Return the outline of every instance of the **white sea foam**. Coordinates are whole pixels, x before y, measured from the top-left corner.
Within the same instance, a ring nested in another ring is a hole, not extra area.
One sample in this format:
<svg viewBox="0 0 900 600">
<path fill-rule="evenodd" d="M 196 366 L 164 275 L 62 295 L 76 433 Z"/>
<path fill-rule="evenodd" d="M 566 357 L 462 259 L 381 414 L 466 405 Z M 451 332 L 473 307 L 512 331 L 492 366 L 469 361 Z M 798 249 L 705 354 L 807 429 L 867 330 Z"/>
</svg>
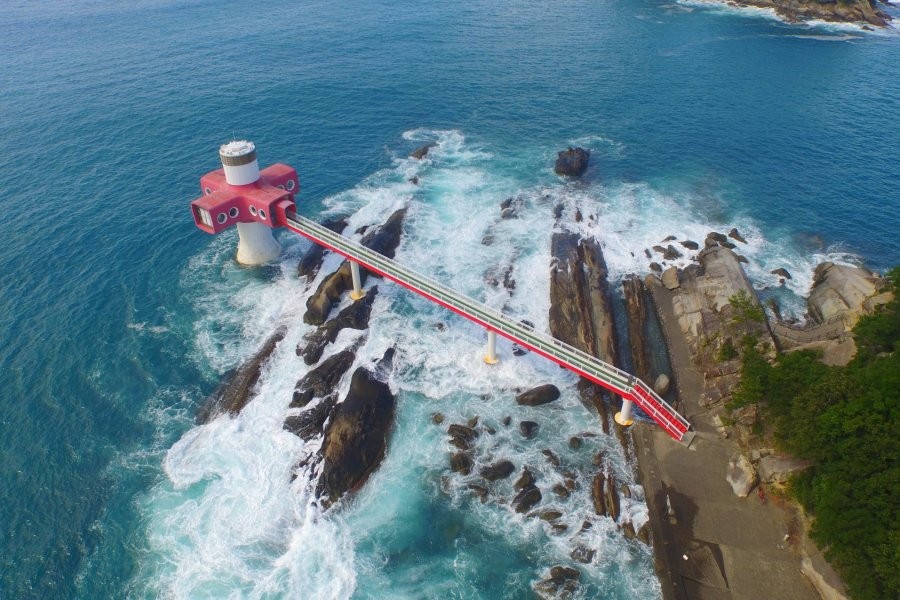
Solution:
<svg viewBox="0 0 900 600">
<path fill-rule="evenodd" d="M 311 285 L 293 276 L 304 241 L 284 235 L 285 256 L 279 264 L 261 272 L 233 265 L 234 236 L 221 235 L 187 266 L 181 280 L 186 293 L 196 299 L 195 360 L 219 374 L 252 355 L 278 324 L 288 330 L 263 372 L 253 401 L 235 418 L 224 416 L 188 431 L 167 450 L 163 461 L 166 477 L 140 502 L 147 523 L 148 545 L 136 587 L 148 594 L 174 597 L 219 596 L 350 597 L 478 595 L 477 578 L 488 557 L 447 533 L 445 552 L 435 555 L 433 565 L 404 559 L 404 536 L 416 536 L 414 506 L 433 502 L 507 548 L 523 548 L 536 567 L 523 584 L 545 575 L 541 566 L 566 562 L 574 545 L 582 544 L 597 551 L 583 575 L 584 590 L 625 585 L 624 596 L 659 596 L 649 548 L 625 541 L 615 522 L 594 515 L 589 493 L 593 454 L 604 452 L 604 469 L 632 488 L 633 498 L 622 500 L 622 514 L 639 528 L 648 518 L 641 489 L 614 436 L 585 437 L 583 448 L 574 451 L 567 442 L 575 434 L 598 431 L 596 418 L 578 399 L 575 376 L 534 354 L 514 358 L 508 341 L 499 341 L 500 365 L 488 366 L 482 360 L 486 335 L 479 327 L 388 282 L 370 279 L 366 286 L 379 285 L 368 332 L 344 330 L 325 355 L 359 343 L 355 365 L 370 365 L 392 346 L 398 351 L 387 382 L 398 397 L 397 423 L 385 460 L 361 492 L 322 515 L 312 498 L 308 471 L 289 482 L 298 457 L 318 450 L 318 442 L 306 443 L 281 428 L 295 382 L 309 370 L 293 352 L 311 328 L 301 322 L 305 295 L 342 260 L 331 254 Z M 408 141 L 437 143 L 424 161 L 400 157 L 352 189 L 325 200 L 328 214 L 350 214 L 348 231 L 383 221 L 393 211 L 406 205 L 408 212 L 397 260 L 546 331 L 549 305 L 550 240 L 555 229 L 553 206 L 564 205 L 563 227 L 599 239 L 614 283 L 630 272 L 647 272 L 645 251 L 670 234 L 701 243 L 709 231 L 736 227 L 748 239 L 737 250 L 749 259 L 748 274 L 759 287 L 779 284 L 769 270 L 786 266 L 795 276 L 787 285 L 799 297 L 807 291 L 815 261 L 847 258 L 832 252 L 810 257 L 785 242 L 771 242 L 751 219 L 739 216 L 727 221 L 701 218 L 697 205 L 711 200 L 642 183 L 564 184 L 548 173 L 546 183 L 522 185 L 502 158 L 467 142 L 460 132 L 417 130 L 403 134 Z M 559 508 L 568 531 L 558 535 L 546 521 L 522 516 L 509 508 L 514 477 L 491 485 L 491 502 L 479 503 L 466 485 L 478 477 L 446 476 L 450 450 L 444 428 L 431 424 L 431 413 L 442 412 L 449 423 L 463 423 L 478 415 L 482 429 L 474 453 L 477 469 L 504 457 L 533 471 L 545 496 L 540 508 Z M 515 391 L 548 382 L 562 389 L 562 398 L 549 406 L 529 408 L 514 404 Z M 157 406 L 158 418 L 185 420 L 184 402 L 167 399 Z M 573 472 L 580 483 L 566 501 L 555 497 L 551 486 L 564 482 L 563 469 Z M 527 418 L 541 424 L 535 440 L 525 440 L 517 424 Z M 615 149 L 615 141 L 593 135 L 575 142 Z M 512 289 L 486 282 L 511 267 Z M 501 219 L 499 204 L 512 197 L 517 218 Z M 551 450 L 562 460 L 562 469 L 550 466 L 542 450 Z M 509 589 L 520 590 L 523 576 L 510 573 Z M 693 253 L 684 249 L 684 257 L 667 264 L 688 265 Z M 504 416 L 514 417 L 509 428 L 502 425 Z M 346 377 L 339 391 L 342 398 L 349 384 Z M 594 526 L 579 534 L 585 520 Z M 576 209 L 585 217 L 575 223 Z"/>
</svg>

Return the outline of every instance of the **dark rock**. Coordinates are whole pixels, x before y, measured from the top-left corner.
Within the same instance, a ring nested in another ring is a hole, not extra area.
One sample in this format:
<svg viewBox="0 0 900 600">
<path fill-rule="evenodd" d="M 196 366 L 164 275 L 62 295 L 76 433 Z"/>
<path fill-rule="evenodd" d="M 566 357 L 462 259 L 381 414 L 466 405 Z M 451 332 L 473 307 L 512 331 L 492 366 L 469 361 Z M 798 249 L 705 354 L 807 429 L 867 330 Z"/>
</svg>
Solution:
<svg viewBox="0 0 900 600">
<path fill-rule="evenodd" d="M 530 421 L 522 421 L 519 425 L 520 433 L 527 439 L 531 439 L 535 437 L 537 433 L 539 426 L 538 422 Z"/>
<path fill-rule="evenodd" d="M 396 249 L 399 246 L 403 223 L 406 213 L 406 208 L 396 210 L 384 224 L 375 231 L 371 231 L 364 236 L 361 243 L 368 248 L 388 258 L 394 258 Z"/>
<path fill-rule="evenodd" d="M 620 499 L 617 492 L 615 479 L 611 475 L 607 477 L 607 484 L 605 492 L 605 502 L 608 516 L 617 521 L 620 514 Z"/>
<path fill-rule="evenodd" d="M 788 280 L 791 280 L 792 278 L 791 274 L 784 268 L 778 268 L 770 272 L 771 274 L 776 275 Z"/>
<path fill-rule="evenodd" d="M 668 235 L 668 236 L 664 238 L 661 242 L 661 243 L 665 243 L 676 240 L 677 238 L 676 236 L 672 235 Z"/>
<path fill-rule="evenodd" d="M 489 490 L 486 488 L 477 484 L 471 483 L 466 486 L 475 493 L 482 503 L 485 503 L 489 494 Z"/>
<path fill-rule="evenodd" d="M 629 540 L 634 539 L 636 535 L 635 529 L 633 523 L 630 521 L 625 521 L 622 525 L 622 529 L 624 537 Z"/>
<path fill-rule="evenodd" d="M 666 248 L 660 245 L 655 245 L 651 247 L 654 251 L 660 254 L 665 254 L 666 250 Z"/>
<path fill-rule="evenodd" d="M 582 175 L 587 168 L 589 163 L 590 151 L 579 147 L 575 148 L 570 148 L 559 153 L 554 168 L 555 173 L 559 175 L 572 176 L 576 177 Z"/>
<path fill-rule="evenodd" d="M 561 498 L 568 498 L 570 494 L 569 490 L 565 486 L 561 484 L 557 484 L 553 486 L 552 491 L 557 494 Z"/>
<path fill-rule="evenodd" d="M 581 438 L 577 436 L 574 436 L 569 439 L 569 445 L 573 450 L 577 450 L 581 448 L 583 442 Z"/>
<path fill-rule="evenodd" d="M 298 264 L 298 277 L 305 277 L 309 283 L 315 278 L 321 266 L 325 250 L 320 244 L 313 244 L 304 254 L 301 258 Z M 333 218 L 322 222 L 323 226 L 339 234 L 343 232 L 347 225 L 346 219 L 342 218 Z"/>
<path fill-rule="evenodd" d="M 551 525 L 553 533 L 557 535 L 564 533 L 568 530 L 568 525 L 561 523 L 555 523 Z"/>
<path fill-rule="evenodd" d="M 723 242 L 719 242 L 719 245 L 726 248 L 731 249 L 735 249 L 736 247 L 737 246 L 733 243 L 728 241 L 721 241 Z"/>
<path fill-rule="evenodd" d="M 685 241 L 680 242 L 682 246 L 689 250 L 697 250 L 699 249 L 699 245 L 697 242 L 689 240 L 685 240 Z"/>
<path fill-rule="evenodd" d="M 451 455 L 450 466 L 452 471 L 465 475 L 469 475 L 473 466 L 473 460 L 471 456 L 464 452 L 459 452 Z"/>
<path fill-rule="evenodd" d="M 560 203 L 555 206 L 553 212 L 554 218 L 558 220 L 562 215 L 564 211 L 564 205 Z"/>
<path fill-rule="evenodd" d="M 562 517 L 562 513 L 558 511 L 554 510 L 548 510 L 540 513 L 540 518 L 545 521 L 551 522 L 556 520 Z"/>
<path fill-rule="evenodd" d="M 675 260 L 682 257 L 684 255 L 676 249 L 673 245 L 669 245 L 666 249 L 663 256 L 664 260 Z"/>
<path fill-rule="evenodd" d="M 325 322 L 335 302 L 337 302 L 345 291 L 352 289 L 351 265 L 345 260 L 336 271 L 323 279 L 317 289 L 307 300 L 306 305 L 307 309 L 303 318 L 304 322 L 313 325 L 320 325 Z M 363 284 L 366 278 L 366 271 L 362 268 L 360 273 Z"/>
<path fill-rule="evenodd" d="M 316 495 L 320 498 L 325 498 L 333 502 L 345 493 L 361 486 L 380 463 L 384 455 L 395 410 L 395 400 L 387 384 L 374 378 L 372 373 L 361 367 L 353 373 L 349 391 L 345 399 L 336 406 L 331 417 L 320 452 L 323 458 L 323 465 L 316 489 Z"/>
<path fill-rule="evenodd" d="M 718 242 L 714 239 L 707 237 L 704 242 L 704 248 L 707 248 L 714 247 L 718 246 Z"/>
<path fill-rule="evenodd" d="M 662 267 L 659 263 L 655 262 L 651 262 L 649 265 L 650 270 L 655 272 L 660 273 L 663 271 Z"/>
<path fill-rule="evenodd" d="M 513 463 L 507 460 L 502 460 L 482 468 L 480 471 L 481 476 L 488 481 L 495 481 L 509 477 L 515 470 Z"/>
<path fill-rule="evenodd" d="M 741 255 L 736 255 L 738 262 L 746 264 L 749 264 L 749 261 L 745 256 Z"/>
<path fill-rule="evenodd" d="M 449 440 L 449 443 L 454 446 L 461 450 L 470 450 L 472 446 L 471 442 L 461 438 L 454 437 Z"/>
<path fill-rule="evenodd" d="M 464 439 L 468 442 L 472 442 L 478 437 L 478 433 L 470 427 L 457 424 L 451 424 L 448 429 L 448 434 L 452 437 Z"/>
<path fill-rule="evenodd" d="M 524 392 L 516 397 L 517 404 L 531 406 L 536 406 L 546 404 L 554 401 L 558 399 L 560 395 L 559 389 L 554 384 L 545 384 Z"/>
<path fill-rule="evenodd" d="M 557 578 L 567 580 L 580 580 L 580 573 L 577 569 L 563 566 L 553 566 L 550 572 L 551 578 Z"/>
<path fill-rule="evenodd" d="M 723 234 L 716 232 L 711 232 L 707 234 L 707 239 L 712 239 L 718 243 L 727 242 L 727 237 Z"/>
<path fill-rule="evenodd" d="M 501 422 L 503 426 L 507 426 L 507 427 L 511 424 L 511 420 L 512 420 L 510 416 L 504 416 Z"/>
<path fill-rule="evenodd" d="M 337 316 L 318 328 L 307 338 L 305 347 L 301 354 L 305 363 L 309 365 L 315 364 L 321 357 L 327 345 L 334 342 L 341 330 L 346 329 L 367 330 L 372 306 L 378 293 L 378 287 L 374 286 L 367 291 L 364 297 L 346 306 Z"/>
<path fill-rule="evenodd" d="M 239 367 L 225 384 L 221 385 L 217 391 L 205 401 L 198 411 L 196 417 L 196 423 L 203 424 L 211 421 L 218 415 L 226 412 L 231 415 L 237 415 L 251 399 L 251 393 L 259 379 L 263 367 L 280 342 L 284 339 L 286 328 L 281 327 L 272 335 L 254 355 Z"/>
<path fill-rule="evenodd" d="M 476 415 L 468 420 L 466 426 L 471 429 L 477 426 L 477 425 L 479 421 L 479 417 Z M 477 431 L 476 434 L 477 436 Z"/>
<path fill-rule="evenodd" d="M 581 213 L 580 209 L 576 209 L 575 216 L 575 221 L 580 223 L 583 219 L 582 213 Z"/>
<path fill-rule="evenodd" d="M 510 197 L 502 201 L 500 205 L 500 210 L 502 211 L 506 209 L 511 208 L 514 201 L 514 197 Z"/>
<path fill-rule="evenodd" d="M 502 210 L 501 215 L 500 215 L 502 219 L 508 219 L 517 218 L 517 212 L 512 208 L 507 208 Z"/>
<path fill-rule="evenodd" d="M 648 259 L 652 258 L 652 254 L 651 254 L 650 250 L 645 248 L 644 251 L 645 254 Z"/>
<path fill-rule="evenodd" d="M 606 516 L 607 514 L 605 489 L 606 479 L 602 473 L 598 473 L 594 478 L 592 482 L 591 494 L 595 513 L 600 516 Z"/>
<path fill-rule="evenodd" d="M 283 426 L 284 429 L 296 435 L 305 441 L 309 441 L 317 437 L 323 433 L 323 428 L 325 423 L 331 415 L 337 399 L 332 395 L 323 398 L 318 404 L 305 410 L 297 415 L 288 416 L 285 420 Z"/>
<path fill-rule="evenodd" d="M 495 240 L 495 235 L 491 232 L 487 232 L 484 236 L 481 241 L 482 245 L 489 246 L 493 244 Z"/>
<path fill-rule="evenodd" d="M 528 511 L 540 502 L 542 498 L 540 490 L 536 487 L 530 487 L 522 490 L 515 496 L 511 504 L 515 511 L 519 513 L 524 513 Z"/>
<path fill-rule="evenodd" d="M 747 242 L 745 238 L 740 234 L 736 228 L 733 228 L 729 231 L 728 236 L 742 243 L 746 244 Z"/>
<path fill-rule="evenodd" d="M 584 564 L 590 564 L 595 554 L 595 550 L 587 548 L 586 546 L 579 544 L 574 548 L 570 554 L 570 557 L 577 562 Z"/>
<path fill-rule="evenodd" d="M 542 452 L 547 459 L 548 463 L 555 467 L 560 467 L 560 461 L 557 455 L 553 451 L 545 448 Z"/>
<path fill-rule="evenodd" d="M 409 184 L 410 183 L 414 185 L 419 185 L 419 180 L 418 176 L 414 176 L 408 179 Z"/>
<path fill-rule="evenodd" d="M 355 352 L 348 350 L 344 350 L 328 358 L 297 382 L 289 408 L 301 408 L 305 406 L 315 397 L 323 398 L 332 394 L 343 376 L 350 367 L 355 359 Z"/>
<path fill-rule="evenodd" d="M 426 157 L 431 148 L 435 147 L 437 145 L 433 142 L 429 142 L 413 151 L 410 155 L 410 157 L 415 159 L 420 160 Z"/>
<path fill-rule="evenodd" d="M 534 476 L 529 469 L 525 467 L 522 472 L 522 474 L 518 480 L 514 484 L 514 488 L 516 491 L 520 491 L 526 488 L 534 486 L 535 482 Z"/>
<path fill-rule="evenodd" d="M 438 412 L 439 413 L 434 413 L 432 416 L 432 422 L 437 425 L 439 425 L 443 423 L 445 418 L 443 414 Z"/>
</svg>

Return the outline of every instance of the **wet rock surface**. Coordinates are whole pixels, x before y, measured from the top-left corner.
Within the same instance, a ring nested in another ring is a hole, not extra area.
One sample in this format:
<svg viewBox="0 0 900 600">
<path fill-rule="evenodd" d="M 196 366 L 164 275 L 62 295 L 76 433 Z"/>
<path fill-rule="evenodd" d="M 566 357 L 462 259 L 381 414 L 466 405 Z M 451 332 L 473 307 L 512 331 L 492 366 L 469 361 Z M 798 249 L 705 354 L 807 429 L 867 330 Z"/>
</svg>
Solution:
<svg viewBox="0 0 900 600">
<path fill-rule="evenodd" d="M 480 475 L 485 479 L 489 481 L 495 481 L 507 478 L 515 471 L 515 466 L 510 460 L 502 460 L 482 468 L 480 471 Z"/>
<path fill-rule="evenodd" d="M 338 384 L 355 359 L 355 352 L 348 350 L 344 350 L 328 358 L 297 382 L 291 403 L 288 408 L 303 408 L 315 397 L 323 398 L 333 394 Z"/>
<path fill-rule="evenodd" d="M 326 431 L 320 453 L 322 457 L 322 468 L 316 488 L 317 496 L 332 502 L 363 484 L 371 473 L 380 463 L 384 455 L 395 411 L 395 399 L 386 383 L 377 379 L 375 374 L 360 366 L 353 374 L 347 396 L 334 410 Z M 389 364 L 393 353 L 390 349 L 381 362 Z"/>
<path fill-rule="evenodd" d="M 590 151 L 579 147 L 573 148 L 571 147 L 564 151 L 560 151 L 554 166 L 554 172 L 559 175 L 577 177 L 583 174 L 586 170 L 588 166 L 590 155 Z"/>
<path fill-rule="evenodd" d="M 241 411 L 251 399 L 251 394 L 258 381 L 264 366 L 280 342 L 284 339 L 287 329 L 282 327 L 277 330 L 250 359 L 246 361 L 220 386 L 218 390 L 205 401 L 198 411 L 196 417 L 196 424 L 206 424 L 224 412 L 234 416 Z"/>
<path fill-rule="evenodd" d="M 299 262 L 297 271 L 298 277 L 305 278 L 309 283 L 316 277 L 323 261 L 325 250 L 321 245 L 313 243 L 311 247 L 304 253 Z M 341 234 L 348 224 L 345 218 L 335 218 L 323 221 L 322 225 L 332 231 Z"/>
<path fill-rule="evenodd" d="M 560 396 L 560 391 L 554 384 L 546 384 L 534 388 L 520 394 L 516 398 L 516 402 L 521 405 L 530 406 L 537 406 L 549 403 L 557 400 Z"/>
<path fill-rule="evenodd" d="M 302 352 L 298 346 L 297 353 L 302 356 L 305 363 L 309 365 L 315 364 L 321 357 L 327 345 L 333 343 L 342 329 L 364 330 L 368 328 L 369 320 L 372 306 L 378 294 L 378 287 L 374 286 L 367 291 L 365 296 L 342 309 L 338 315 L 315 330 L 305 341 L 305 345 Z"/>
</svg>

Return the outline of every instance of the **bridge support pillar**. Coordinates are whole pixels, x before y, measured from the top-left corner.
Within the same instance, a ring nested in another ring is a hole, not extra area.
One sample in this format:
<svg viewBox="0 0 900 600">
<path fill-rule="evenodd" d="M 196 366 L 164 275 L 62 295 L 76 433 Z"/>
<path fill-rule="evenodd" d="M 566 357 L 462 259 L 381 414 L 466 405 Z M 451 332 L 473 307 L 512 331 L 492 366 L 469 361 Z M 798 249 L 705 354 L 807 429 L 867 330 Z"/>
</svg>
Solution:
<svg viewBox="0 0 900 600">
<path fill-rule="evenodd" d="M 488 330 L 487 352 L 484 357 L 484 362 L 491 365 L 499 363 L 496 352 L 496 342 L 497 336 L 496 332 L 492 330 Z"/>
<path fill-rule="evenodd" d="M 623 398 L 622 410 L 616 413 L 614 417 L 616 423 L 624 427 L 632 425 L 634 421 L 632 415 L 633 403 L 631 400 Z"/>
<path fill-rule="evenodd" d="M 349 295 L 355 301 L 365 297 L 365 292 L 361 287 L 361 279 L 358 262 L 350 261 L 350 263 L 353 288 Z"/>
</svg>

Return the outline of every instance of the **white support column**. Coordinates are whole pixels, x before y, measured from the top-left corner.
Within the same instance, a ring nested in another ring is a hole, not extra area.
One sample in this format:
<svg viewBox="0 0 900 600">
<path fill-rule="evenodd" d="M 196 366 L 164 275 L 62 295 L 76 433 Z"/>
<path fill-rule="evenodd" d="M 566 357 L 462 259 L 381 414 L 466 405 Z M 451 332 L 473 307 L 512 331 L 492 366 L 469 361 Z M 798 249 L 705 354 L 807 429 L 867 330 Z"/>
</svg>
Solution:
<svg viewBox="0 0 900 600">
<path fill-rule="evenodd" d="M 496 332 L 492 330 L 488 330 L 487 354 L 484 357 L 484 362 L 490 365 L 496 364 L 499 362 L 496 351 L 496 344 L 497 336 Z"/>
<path fill-rule="evenodd" d="M 361 279 L 358 262 L 350 261 L 353 289 L 350 293 L 350 296 L 354 301 L 359 300 L 365 296 L 365 292 L 361 287 Z"/>
<path fill-rule="evenodd" d="M 632 416 L 633 402 L 630 400 L 623 398 L 622 410 L 616 413 L 614 418 L 617 423 L 622 426 L 625 427 L 632 425 L 634 421 Z"/>
</svg>

